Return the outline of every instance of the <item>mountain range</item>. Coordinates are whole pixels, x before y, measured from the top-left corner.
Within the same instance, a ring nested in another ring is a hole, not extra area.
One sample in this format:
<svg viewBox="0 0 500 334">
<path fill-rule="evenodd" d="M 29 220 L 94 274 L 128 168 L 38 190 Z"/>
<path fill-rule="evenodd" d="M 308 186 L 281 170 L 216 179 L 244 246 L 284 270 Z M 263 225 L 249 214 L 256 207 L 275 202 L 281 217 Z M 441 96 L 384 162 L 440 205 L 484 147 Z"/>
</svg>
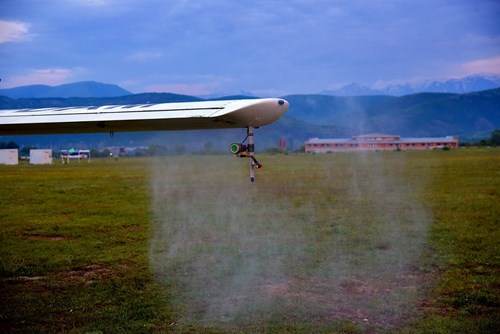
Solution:
<svg viewBox="0 0 500 334">
<path fill-rule="evenodd" d="M 428 92 L 441 93 L 450 93 L 461 94 L 492 89 L 500 87 L 500 76 L 494 75 L 474 75 L 461 78 L 456 78 L 437 81 L 421 81 L 410 83 L 393 83 L 383 84 L 365 85 L 357 83 L 351 83 L 334 90 L 323 90 L 321 94 L 340 96 L 380 95 L 402 96 L 412 94 Z"/>
<path fill-rule="evenodd" d="M 34 85 L 24 86 L 7 89 L 0 89 L 0 95 L 16 99 L 21 98 L 52 98 L 56 97 L 60 98 L 83 97 L 112 97 L 130 95 L 130 92 L 116 85 L 100 83 L 93 81 L 86 81 L 84 82 L 70 83 L 57 86 L 39 85 Z"/>
<path fill-rule="evenodd" d="M 496 75 L 488 75 L 474 75 L 461 78 L 448 79 L 439 81 L 421 81 L 410 83 L 398 83 L 376 84 L 370 85 L 355 83 L 350 83 L 334 90 L 324 90 L 318 93 L 320 95 L 343 96 L 362 96 L 379 95 L 400 96 L 427 92 L 464 94 L 467 93 L 492 89 L 500 87 L 500 76 Z M 114 84 L 105 84 L 92 81 L 79 82 L 66 84 L 57 86 L 35 85 L 24 86 L 6 89 L 0 89 L 0 96 L 6 96 L 14 99 L 23 98 L 55 98 L 90 97 L 118 97 L 132 94 L 132 93 Z M 200 99 L 216 99 L 229 96 L 241 96 L 256 97 L 260 96 L 249 91 L 236 91 L 199 96 Z"/>
<path fill-rule="evenodd" d="M 500 128 L 500 88 L 464 94 L 440 93 L 422 93 L 400 96 L 381 95 L 367 96 L 334 96 L 318 94 L 286 95 L 282 97 L 291 103 L 288 113 L 275 123 L 257 130 L 256 134 L 257 146 L 260 150 L 276 146 L 280 138 L 286 138 L 290 149 L 297 149 L 310 137 L 335 138 L 377 132 L 413 137 L 458 135 L 463 140 L 470 141 L 489 137 L 492 131 Z M 1 141 L 13 140 L 22 145 L 31 145 L 40 147 L 65 148 L 69 145 L 82 148 L 110 146 L 144 146 L 154 144 L 173 148 L 183 147 L 190 151 L 203 150 L 206 144 L 216 150 L 226 150 L 229 143 L 241 140 L 245 132 L 239 128 L 228 130 L 208 130 L 165 132 L 117 133 L 112 139 L 106 134 L 27 136 L 0 137 Z M 0 109 L 111 105 L 195 101 L 202 101 L 200 97 L 167 93 L 144 93 L 110 97 L 75 97 L 13 98 L 0 95 Z M 248 96 L 238 95 L 219 98 L 226 99 L 253 98 Z M 102 91 L 114 85 L 102 85 Z M 101 84 L 90 83 L 97 90 Z"/>
</svg>

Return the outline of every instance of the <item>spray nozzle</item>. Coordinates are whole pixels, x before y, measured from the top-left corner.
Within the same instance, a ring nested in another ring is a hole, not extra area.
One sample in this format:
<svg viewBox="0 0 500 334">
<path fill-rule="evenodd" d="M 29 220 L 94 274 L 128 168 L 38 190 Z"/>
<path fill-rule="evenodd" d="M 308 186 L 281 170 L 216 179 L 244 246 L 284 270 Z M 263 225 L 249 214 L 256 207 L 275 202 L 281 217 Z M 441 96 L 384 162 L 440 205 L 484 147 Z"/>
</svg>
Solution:
<svg viewBox="0 0 500 334">
<path fill-rule="evenodd" d="M 253 165 L 258 169 L 262 168 L 264 166 L 259 162 L 258 162 L 254 156 L 251 156 Z"/>
</svg>

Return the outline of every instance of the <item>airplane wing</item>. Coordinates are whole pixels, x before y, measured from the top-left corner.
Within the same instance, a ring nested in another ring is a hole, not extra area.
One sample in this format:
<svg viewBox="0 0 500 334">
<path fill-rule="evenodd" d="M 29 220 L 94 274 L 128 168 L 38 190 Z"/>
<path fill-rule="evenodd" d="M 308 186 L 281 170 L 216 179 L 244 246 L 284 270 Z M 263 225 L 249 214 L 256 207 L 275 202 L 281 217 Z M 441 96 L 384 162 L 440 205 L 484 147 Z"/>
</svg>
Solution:
<svg viewBox="0 0 500 334">
<path fill-rule="evenodd" d="M 282 99 L 270 98 L 264 99 L 233 100 L 131 105 L 113 105 L 94 107 L 71 107 L 32 109 L 0 110 L 0 135 L 54 134 L 71 133 L 83 133 L 137 131 L 178 130 L 260 127 L 272 123 L 281 117 L 288 109 L 288 102 Z"/>
</svg>

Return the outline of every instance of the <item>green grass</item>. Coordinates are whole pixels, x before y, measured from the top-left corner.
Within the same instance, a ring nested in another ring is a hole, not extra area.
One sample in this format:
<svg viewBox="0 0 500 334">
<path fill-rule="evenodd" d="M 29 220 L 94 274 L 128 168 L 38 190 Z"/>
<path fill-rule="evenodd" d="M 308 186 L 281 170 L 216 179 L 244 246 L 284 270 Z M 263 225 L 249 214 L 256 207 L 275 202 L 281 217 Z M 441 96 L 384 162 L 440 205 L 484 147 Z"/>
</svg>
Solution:
<svg viewBox="0 0 500 334">
<path fill-rule="evenodd" d="M 0 234 L 1 251 L 0 260 L 2 307 L 0 313 L 0 328 L 10 332 L 80 332 L 93 331 L 114 332 L 145 332 L 167 319 L 168 311 L 158 297 L 162 292 L 151 276 L 147 254 L 150 231 L 149 184 L 147 169 L 142 161 L 96 161 L 90 164 L 84 163 L 67 165 L 2 167 L 0 174 L 1 185 L 0 196 L 2 204 Z"/>
<path fill-rule="evenodd" d="M 248 161 L 228 156 L 194 156 L 148 159 L 94 160 L 90 163 L 43 166 L 0 166 L 0 331 L 16 333 L 39 332 L 98 333 L 177 332 L 356 333 L 371 332 L 444 333 L 495 332 L 500 326 L 500 248 L 499 228 L 500 150 L 473 150 L 351 154 L 258 156 L 264 165 L 253 185 L 248 180 Z"/>
<path fill-rule="evenodd" d="M 438 278 L 433 284 L 432 294 L 425 303 L 428 309 L 416 328 L 439 328 L 442 333 L 495 333 L 500 326 L 500 224 L 500 151 L 496 150 L 469 150 L 457 152 L 443 160 L 440 164 L 441 173 L 426 193 L 426 200 L 433 204 L 434 221 L 429 239 L 431 247 L 428 251 L 429 261 L 437 268 Z"/>
</svg>

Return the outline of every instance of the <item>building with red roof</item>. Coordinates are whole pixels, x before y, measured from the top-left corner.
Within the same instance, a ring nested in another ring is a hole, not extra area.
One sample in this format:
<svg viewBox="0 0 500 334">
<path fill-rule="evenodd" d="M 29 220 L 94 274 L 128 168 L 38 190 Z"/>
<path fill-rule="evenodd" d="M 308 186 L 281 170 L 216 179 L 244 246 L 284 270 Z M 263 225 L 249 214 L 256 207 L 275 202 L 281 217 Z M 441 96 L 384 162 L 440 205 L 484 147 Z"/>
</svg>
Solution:
<svg viewBox="0 0 500 334">
<path fill-rule="evenodd" d="M 351 138 L 331 139 L 312 138 L 305 142 L 305 153 L 323 153 L 347 151 L 378 151 L 415 150 L 438 149 L 448 148 L 453 149 L 458 148 L 458 136 L 435 137 L 419 138 L 403 138 L 398 135 L 393 135 L 373 133 L 374 134 L 368 134 L 356 136 L 352 136 Z"/>
</svg>

